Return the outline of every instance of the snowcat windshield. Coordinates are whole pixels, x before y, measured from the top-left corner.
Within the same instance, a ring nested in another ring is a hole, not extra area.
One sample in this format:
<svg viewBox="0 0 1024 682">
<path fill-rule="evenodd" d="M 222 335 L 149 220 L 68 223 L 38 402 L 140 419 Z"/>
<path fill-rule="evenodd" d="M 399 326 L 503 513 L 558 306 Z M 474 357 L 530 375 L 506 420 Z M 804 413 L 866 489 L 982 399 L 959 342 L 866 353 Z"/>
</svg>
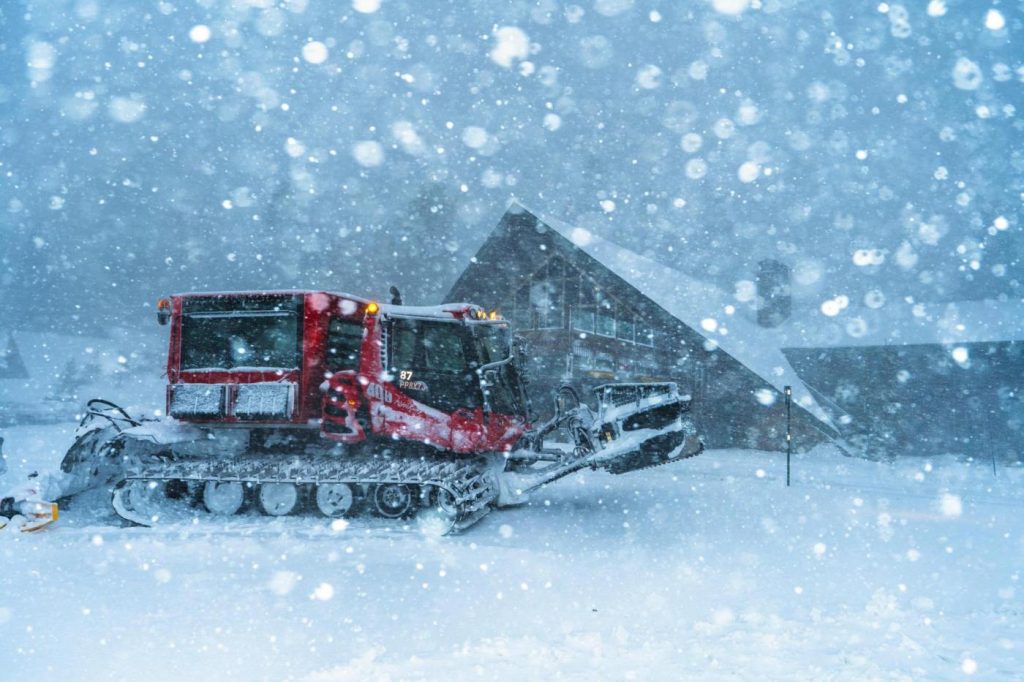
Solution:
<svg viewBox="0 0 1024 682">
<path fill-rule="evenodd" d="M 474 336 L 477 342 L 477 353 L 480 359 L 486 397 L 492 410 L 501 414 L 525 414 L 521 380 L 512 358 L 511 335 L 508 325 L 488 323 L 474 326 Z"/>
<path fill-rule="evenodd" d="M 511 356 L 510 335 L 508 326 L 503 324 L 482 324 L 475 327 L 475 334 L 478 344 L 478 354 L 482 365 L 487 365 L 505 360 Z"/>
<path fill-rule="evenodd" d="M 227 297 L 206 299 L 186 299 L 183 303 L 180 370 L 284 369 L 290 370 L 299 368 L 301 360 L 301 321 L 302 297 L 273 298 L 263 297 Z"/>
</svg>

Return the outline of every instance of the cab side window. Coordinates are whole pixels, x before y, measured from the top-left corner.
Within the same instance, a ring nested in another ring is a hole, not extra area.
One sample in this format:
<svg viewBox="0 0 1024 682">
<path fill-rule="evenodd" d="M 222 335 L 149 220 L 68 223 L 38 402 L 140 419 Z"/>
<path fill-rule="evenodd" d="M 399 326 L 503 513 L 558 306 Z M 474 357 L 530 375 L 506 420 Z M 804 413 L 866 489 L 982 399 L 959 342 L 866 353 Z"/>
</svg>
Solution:
<svg viewBox="0 0 1024 682">
<path fill-rule="evenodd" d="M 329 371 L 334 372 L 358 369 L 360 348 L 363 336 L 363 327 L 360 321 L 333 317 L 330 320 L 328 333 L 326 366 Z"/>
</svg>

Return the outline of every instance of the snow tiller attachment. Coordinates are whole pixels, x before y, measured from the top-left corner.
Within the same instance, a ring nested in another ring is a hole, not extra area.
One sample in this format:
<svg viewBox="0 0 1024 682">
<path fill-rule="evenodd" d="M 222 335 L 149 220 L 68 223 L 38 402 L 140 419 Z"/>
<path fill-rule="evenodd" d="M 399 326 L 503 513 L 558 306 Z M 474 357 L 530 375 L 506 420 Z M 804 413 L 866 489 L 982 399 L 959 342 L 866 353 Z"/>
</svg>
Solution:
<svg viewBox="0 0 1024 682">
<path fill-rule="evenodd" d="M 690 414 L 689 396 L 681 396 L 674 382 L 605 384 L 594 389 L 598 407 L 596 411 L 581 402 L 575 390 L 568 386 L 560 388 L 555 401 L 555 416 L 528 436 L 531 443 L 529 451 L 516 451 L 509 456 L 517 465 L 504 479 L 502 504 L 514 504 L 517 498 L 537 488 L 583 468 L 603 469 L 616 475 L 696 456 L 704 449 Z"/>
<path fill-rule="evenodd" d="M 5 497 L 0 500 L 0 531 L 10 528 L 24 532 L 30 532 L 42 529 L 59 518 L 58 504 L 28 499 L 16 499 L 12 497 Z M 4 439 L 0 436 L 0 474 L 5 473 L 6 468 L 2 450 Z"/>
<path fill-rule="evenodd" d="M 57 503 L 23 500 L 16 502 L 11 496 L 0 500 L 0 531 L 5 531 L 9 525 L 12 529 L 24 532 L 32 532 L 40 530 L 58 520 L 59 514 Z"/>
</svg>

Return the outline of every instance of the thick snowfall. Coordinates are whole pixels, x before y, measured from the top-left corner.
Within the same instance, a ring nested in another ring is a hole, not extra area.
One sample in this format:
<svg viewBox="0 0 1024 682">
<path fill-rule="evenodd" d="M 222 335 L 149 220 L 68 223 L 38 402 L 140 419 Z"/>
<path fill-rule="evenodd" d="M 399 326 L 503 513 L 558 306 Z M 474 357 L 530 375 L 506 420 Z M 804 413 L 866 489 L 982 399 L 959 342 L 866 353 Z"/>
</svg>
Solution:
<svg viewBox="0 0 1024 682">
<path fill-rule="evenodd" d="M 527 2 L 356 0 L 5 0 L 0 18 L 0 368 L 17 346 L 31 381 L 0 382 L 0 492 L 61 462 L 85 399 L 105 396 L 151 416 L 163 410 L 166 335 L 152 323 L 154 299 L 169 292 L 313 287 L 379 296 L 395 283 L 418 305 L 438 302 L 514 197 L 730 294 L 708 331 L 723 334 L 730 314 L 754 319 L 756 261 L 775 257 L 791 264 L 793 306 L 840 326 L 846 344 L 886 335 L 864 321 L 918 314 L 926 305 L 987 299 L 994 306 L 1021 303 L 1024 65 L 1021 3 L 996 0 L 909 0 L 904 3 L 791 0 L 540 0 Z M 811 679 L 1024 679 L 1024 466 L 965 439 L 941 451 L 868 459 L 823 446 L 793 457 L 793 486 L 786 488 L 786 453 L 711 449 L 695 459 L 621 476 L 584 471 L 534 494 L 527 506 L 496 511 L 463 534 L 439 538 L 400 523 L 252 517 L 154 529 L 124 527 L 101 501 L 69 504 L 55 525 L 32 535 L 0 530 L 0 680 Z M 1021 423 L 1019 374 L 997 389 Z M 973 371 L 966 349 L 952 348 L 951 371 Z M 86 366 L 67 359 L 77 343 L 96 359 Z"/>
</svg>

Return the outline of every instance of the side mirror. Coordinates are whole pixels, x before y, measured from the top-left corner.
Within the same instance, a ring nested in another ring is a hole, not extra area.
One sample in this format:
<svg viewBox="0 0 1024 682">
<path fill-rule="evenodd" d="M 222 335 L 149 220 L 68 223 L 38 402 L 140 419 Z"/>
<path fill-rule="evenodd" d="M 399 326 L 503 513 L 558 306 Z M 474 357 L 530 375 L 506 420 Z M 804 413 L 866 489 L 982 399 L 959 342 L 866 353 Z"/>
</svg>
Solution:
<svg viewBox="0 0 1024 682">
<path fill-rule="evenodd" d="M 167 325 L 171 317 L 171 307 L 169 299 L 160 299 L 157 303 L 157 321 L 162 326 Z"/>
</svg>

